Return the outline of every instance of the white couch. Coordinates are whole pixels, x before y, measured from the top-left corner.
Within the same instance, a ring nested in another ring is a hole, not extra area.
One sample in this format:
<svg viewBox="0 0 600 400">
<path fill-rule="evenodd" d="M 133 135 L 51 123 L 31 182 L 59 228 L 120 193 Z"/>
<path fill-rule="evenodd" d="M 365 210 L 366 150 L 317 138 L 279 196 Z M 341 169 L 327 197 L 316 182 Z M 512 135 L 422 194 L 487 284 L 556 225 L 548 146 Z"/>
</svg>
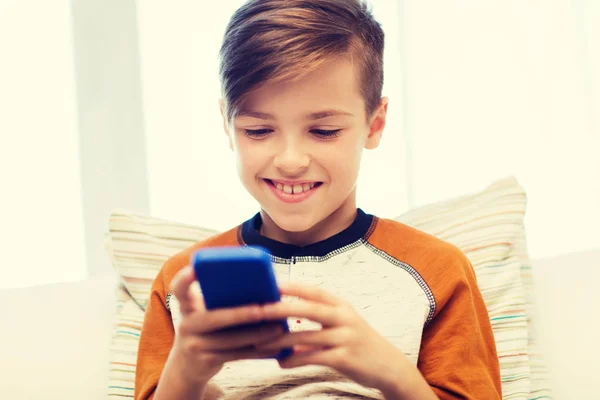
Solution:
<svg viewBox="0 0 600 400">
<path fill-rule="evenodd" d="M 108 348 L 112 331 L 112 322 L 115 300 L 116 277 L 107 277 L 79 282 L 0 291 L 0 398 L 13 400 L 28 399 L 106 399 L 107 374 L 109 359 Z M 562 400 L 599 398 L 596 384 L 600 370 L 596 365 L 600 358 L 599 323 L 596 317 L 600 308 L 600 249 L 534 261 L 534 275 L 538 308 L 538 332 L 553 378 L 554 399 Z"/>
</svg>

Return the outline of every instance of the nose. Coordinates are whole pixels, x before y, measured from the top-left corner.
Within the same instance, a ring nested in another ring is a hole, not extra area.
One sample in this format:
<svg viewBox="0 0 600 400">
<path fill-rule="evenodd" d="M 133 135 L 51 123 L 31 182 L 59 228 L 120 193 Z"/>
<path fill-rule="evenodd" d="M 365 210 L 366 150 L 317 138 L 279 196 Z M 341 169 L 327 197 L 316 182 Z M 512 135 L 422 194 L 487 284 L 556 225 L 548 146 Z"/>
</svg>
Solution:
<svg viewBox="0 0 600 400">
<path fill-rule="evenodd" d="M 286 174 L 292 175 L 300 173 L 310 165 L 310 157 L 302 145 L 295 140 L 287 140 L 274 159 L 274 166 L 281 171 Z"/>
</svg>

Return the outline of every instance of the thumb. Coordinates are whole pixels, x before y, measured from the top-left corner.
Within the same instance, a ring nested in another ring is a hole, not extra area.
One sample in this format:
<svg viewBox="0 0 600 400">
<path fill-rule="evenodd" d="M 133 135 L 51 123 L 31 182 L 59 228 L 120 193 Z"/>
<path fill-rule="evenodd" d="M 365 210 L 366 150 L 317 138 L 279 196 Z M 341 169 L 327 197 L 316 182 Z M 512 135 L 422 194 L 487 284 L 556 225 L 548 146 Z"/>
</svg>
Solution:
<svg viewBox="0 0 600 400">
<path fill-rule="evenodd" d="M 191 290 L 191 285 L 195 280 L 195 274 L 193 268 L 188 265 L 180 270 L 173 279 L 171 287 L 179 303 L 180 311 L 182 316 L 190 313 L 196 311 L 197 307 L 197 296 L 194 296 Z"/>
</svg>

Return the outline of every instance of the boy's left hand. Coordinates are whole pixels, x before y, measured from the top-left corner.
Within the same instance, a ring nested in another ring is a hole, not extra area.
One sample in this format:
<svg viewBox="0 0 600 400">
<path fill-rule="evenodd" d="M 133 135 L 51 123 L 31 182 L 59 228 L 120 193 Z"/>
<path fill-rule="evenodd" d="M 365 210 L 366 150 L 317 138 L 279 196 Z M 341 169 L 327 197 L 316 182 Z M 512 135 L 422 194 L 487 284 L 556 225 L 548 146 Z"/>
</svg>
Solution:
<svg viewBox="0 0 600 400">
<path fill-rule="evenodd" d="M 274 349 L 293 347 L 295 351 L 293 355 L 280 362 L 281 368 L 292 368 L 307 365 L 319 365 L 333 368 L 363 386 L 379 389 L 383 392 L 398 391 L 401 381 L 412 375 L 414 367 L 400 350 L 379 334 L 345 301 L 319 288 L 295 284 L 280 284 L 280 294 L 299 297 L 300 301 L 291 303 L 281 302 L 264 306 L 264 320 L 284 319 L 289 317 L 309 319 L 322 325 L 322 330 L 290 333 L 268 344 L 263 348 Z"/>
</svg>

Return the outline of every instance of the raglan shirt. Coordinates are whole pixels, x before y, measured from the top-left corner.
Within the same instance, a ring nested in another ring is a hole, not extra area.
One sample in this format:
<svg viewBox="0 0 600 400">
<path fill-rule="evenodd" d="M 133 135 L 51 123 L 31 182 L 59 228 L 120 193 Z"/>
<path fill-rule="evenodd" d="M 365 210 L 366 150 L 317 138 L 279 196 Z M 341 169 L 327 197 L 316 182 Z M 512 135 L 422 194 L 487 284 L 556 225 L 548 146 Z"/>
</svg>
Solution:
<svg viewBox="0 0 600 400">
<path fill-rule="evenodd" d="M 174 340 L 180 316 L 177 301 L 170 288 L 174 275 L 188 264 L 194 251 L 208 247 L 257 245 L 269 250 L 277 280 L 318 286 L 351 303 L 363 318 L 385 338 L 400 349 L 418 369 L 440 399 L 466 399 L 489 400 L 501 398 L 499 363 L 489 317 L 471 264 L 462 252 L 454 246 L 396 221 L 377 218 L 358 209 L 357 216 L 352 225 L 343 231 L 323 241 L 304 247 L 281 243 L 260 235 L 260 213 L 238 227 L 199 243 L 167 260 L 154 282 L 146 312 L 139 345 L 136 373 L 135 399 L 152 399 Z M 230 399 L 286 399 L 383 398 L 379 391 L 364 387 L 325 367 L 309 366 L 292 369 L 281 369 L 275 360 L 242 360 L 228 363 L 212 380 L 206 398 Z M 291 332 L 320 328 L 314 322 L 290 318 L 289 323 Z M 284 297 L 283 301 L 295 301 Z"/>
</svg>

